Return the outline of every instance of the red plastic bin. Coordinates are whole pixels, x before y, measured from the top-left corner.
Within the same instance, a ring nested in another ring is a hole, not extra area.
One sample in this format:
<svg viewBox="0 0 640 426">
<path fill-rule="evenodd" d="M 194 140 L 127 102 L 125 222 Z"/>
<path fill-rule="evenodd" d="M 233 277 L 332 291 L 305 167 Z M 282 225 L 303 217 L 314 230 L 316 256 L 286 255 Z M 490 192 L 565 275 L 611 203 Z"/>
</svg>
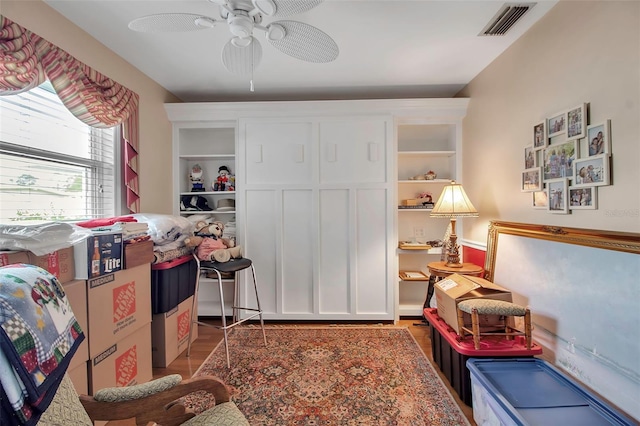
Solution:
<svg viewBox="0 0 640 426">
<path fill-rule="evenodd" d="M 197 263 L 193 256 L 189 254 L 162 263 L 152 264 L 151 279 L 151 292 L 152 310 L 153 314 L 165 313 L 176 307 L 183 301 L 194 294 L 197 275 Z"/>
<path fill-rule="evenodd" d="M 518 336 L 514 339 L 508 340 L 503 336 L 483 336 L 481 340 L 481 346 L 479 350 L 475 350 L 472 336 L 467 336 L 463 339 L 441 318 L 437 314 L 437 308 L 424 308 L 424 315 L 429 324 L 433 359 L 464 403 L 472 407 L 472 388 L 470 372 L 466 364 L 467 360 L 471 358 L 516 358 L 531 357 L 542 354 L 542 348 L 534 342 L 531 348 L 527 350 L 523 336 Z"/>
</svg>

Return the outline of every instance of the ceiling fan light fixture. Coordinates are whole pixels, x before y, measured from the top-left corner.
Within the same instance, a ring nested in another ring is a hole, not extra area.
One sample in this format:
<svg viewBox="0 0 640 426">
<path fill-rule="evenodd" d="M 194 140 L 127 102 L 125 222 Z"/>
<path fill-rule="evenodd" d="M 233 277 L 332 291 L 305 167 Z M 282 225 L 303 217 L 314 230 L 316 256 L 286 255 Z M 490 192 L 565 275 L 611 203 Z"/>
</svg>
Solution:
<svg viewBox="0 0 640 426">
<path fill-rule="evenodd" d="M 276 41 L 281 40 L 286 36 L 286 32 L 285 28 L 281 25 L 277 24 L 270 24 L 267 28 L 267 36 L 268 40 L 272 41 Z"/>
<path fill-rule="evenodd" d="M 254 20 L 245 13 L 239 13 L 237 14 L 230 14 L 227 19 L 231 33 L 236 36 L 242 38 L 246 38 L 251 36 L 253 31 Z"/>
<path fill-rule="evenodd" d="M 253 39 L 253 37 L 242 38 L 240 37 L 235 37 L 231 39 L 231 43 L 236 47 L 240 48 L 244 48 L 248 47 L 251 43 Z"/>
<path fill-rule="evenodd" d="M 268 16 L 273 16 L 277 10 L 277 6 L 273 0 L 252 0 L 253 5 L 257 9 L 262 13 Z"/>
</svg>

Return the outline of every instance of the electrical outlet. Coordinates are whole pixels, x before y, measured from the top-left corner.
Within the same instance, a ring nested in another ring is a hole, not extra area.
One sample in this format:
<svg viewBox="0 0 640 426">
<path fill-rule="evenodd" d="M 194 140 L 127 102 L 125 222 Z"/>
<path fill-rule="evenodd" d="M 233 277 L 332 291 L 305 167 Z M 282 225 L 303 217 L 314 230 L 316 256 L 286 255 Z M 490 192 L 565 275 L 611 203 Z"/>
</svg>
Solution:
<svg viewBox="0 0 640 426">
<path fill-rule="evenodd" d="M 414 227 L 414 236 L 417 238 L 424 238 L 425 236 L 425 229 L 421 227 Z"/>
</svg>

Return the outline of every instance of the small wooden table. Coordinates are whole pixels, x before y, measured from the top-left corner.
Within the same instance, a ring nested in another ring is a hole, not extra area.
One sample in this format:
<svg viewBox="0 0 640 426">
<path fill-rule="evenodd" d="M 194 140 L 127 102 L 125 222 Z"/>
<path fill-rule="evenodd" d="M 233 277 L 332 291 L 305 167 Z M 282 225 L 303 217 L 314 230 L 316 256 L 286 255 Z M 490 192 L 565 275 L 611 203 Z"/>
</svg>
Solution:
<svg viewBox="0 0 640 426">
<path fill-rule="evenodd" d="M 452 267 L 446 266 L 447 261 L 440 261 L 436 262 L 430 262 L 427 266 L 431 275 L 434 275 L 439 278 L 444 278 L 450 275 L 455 273 L 465 275 L 479 276 L 483 273 L 484 269 L 483 268 L 472 263 L 462 263 L 460 267 Z"/>
<path fill-rule="evenodd" d="M 483 268 L 472 263 L 462 263 L 462 267 L 452 267 L 446 266 L 447 261 L 440 261 L 436 262 L 431 262 L 427 265 L 430 275 L 427 294 L 427 297 L 424 304 L 424 308 L 430 307 L 429 302 L 434 292 L 434 283 L 455 273 L 463 275 L 481 276 L 485 272 Z"/>
</svg>

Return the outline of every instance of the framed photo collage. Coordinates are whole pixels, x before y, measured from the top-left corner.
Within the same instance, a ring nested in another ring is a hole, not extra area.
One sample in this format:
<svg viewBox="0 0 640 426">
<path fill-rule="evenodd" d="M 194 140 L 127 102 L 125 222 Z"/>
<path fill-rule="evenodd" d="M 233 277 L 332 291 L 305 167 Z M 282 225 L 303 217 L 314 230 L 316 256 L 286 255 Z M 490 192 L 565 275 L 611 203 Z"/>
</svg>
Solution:
<svg viewBox="0 0 640 426">
<path fill-rule="evenodd" d="M 597 209 L 597 187 L 611 184 L 611 125 L 609 119 L 598 123 L 590 124 L 588 120 L 588 103 L 583 103 L 567 110 L 553 114 L 534 125 L 532 130 L 533 144 L 524 147 L 524 169 L 521 175 L 521 191 L 532 193 L 532 208 L 543 209 L 555 214 L 569 214 L 571 210 L 588 209 Z"/>
</svg>

